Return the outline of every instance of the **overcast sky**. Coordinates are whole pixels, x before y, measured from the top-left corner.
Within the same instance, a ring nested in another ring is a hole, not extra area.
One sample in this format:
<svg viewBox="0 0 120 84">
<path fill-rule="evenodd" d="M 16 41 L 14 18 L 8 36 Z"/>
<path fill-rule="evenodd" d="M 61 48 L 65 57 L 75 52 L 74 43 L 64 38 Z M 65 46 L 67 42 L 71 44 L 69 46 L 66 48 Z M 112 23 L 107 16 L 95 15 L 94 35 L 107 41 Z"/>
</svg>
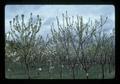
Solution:
<svg viewBox="0 0 120 84">
<path fill-rule="evenodd" d="M 89 19 L 90 18 L 95 19 L 99 19 L 101 15 L 104 17 L 108 17 L 108 21 L 105 26 L 105 31 L 111 32 L 112 29 L 115 28 L 115 9 L 113 5 L 6 5 L 5 8 L 5 32 L 8 32 L 10 30 L 9 23 L 10 20 L 14 20 L 12 19 L 17 15 L 21 16 L 21 14 L 24 14 L 27 21 L 30 16 L 31 11 L 35 17 L 39 14 L 42 19 L 42 26 L 40 34 L 45 35 L 49 32 L 51 23 L 54 22 L 56 22 L 56 16 L 61 17 L 62 17 L 62 13 L 65 13 L 67 9 L 68 13 L 68 15 L 73 16 L 74 16 L 78 15 L 83 16 L 83 17 L 85 21 Z"/>
</svg>

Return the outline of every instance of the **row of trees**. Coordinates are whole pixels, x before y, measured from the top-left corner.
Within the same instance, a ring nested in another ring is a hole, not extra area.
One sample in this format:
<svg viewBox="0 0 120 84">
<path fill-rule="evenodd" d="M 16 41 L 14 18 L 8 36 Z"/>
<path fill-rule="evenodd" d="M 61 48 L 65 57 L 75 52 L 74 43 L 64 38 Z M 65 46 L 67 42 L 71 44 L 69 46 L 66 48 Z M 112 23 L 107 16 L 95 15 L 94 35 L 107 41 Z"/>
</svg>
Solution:
<svg viewBox="0 0 120 84">
<path fill-rule="evenodd" d="M 60 19 L 56 16 L 56 22 L 57 24 L 52 23 L 51 28 L 51 36 L 47 35 L 46 40 L 40 35 L 38 37 L 37 35 L 40 30 L 41 26 L 41 19 L 38 14 L 36 22 L 33 22 L 32 14 L 31 12 L 29 22 L 25 24 L 24 19 L 24 15 L 21 15 L 21 23 L 18 16 L 17 15 L 14 19 L 13 17 L 13 23 L 11 20 L 10 23 L 11 30 L 10 32 L 6 34 L 6 59 L 5 59 L 7 64 L 11 60 L 12 62 L 15 58 L 16 61 L 13 63 L 21 63 L 21 65 L 23 65 L 25 72 L 30 80 L 31 76 L 31 72 L 30 74 L 31 67 L 34 67 L 35 69 L 40 67 L 45 68 L 45 66 L 48 72 L 49 76 L 50 78 L 51 76 L 52 69 L 57 70 L 59 69 L 59 76 L 61 80 L 63 77 L 63 70 L 66 68 L 69 72 L 69 69 L 72 74 L 73 79 L 77 78 L 75 77 L 76 67 L 79 72 L 81 68 L 85 72 L 87 80 L 89 78 L 89 72 L 90 68 L 97 66 L 101 66 L 101 71 L 102 77 L 104 80 L 105 74 L 105 68 L 104 68 L 106 64 L 109 65 L 109 74 L 111 71 L 111 66 L 115 66 L 115 53 L 114 48 L 115 44 L 114 39 L 115 41 L 114 29 L 113 32 L 109 34 L 103 30 L 108 18 L 103 18 L 101 15 L 100 20 L 95 20 L 93 23 L 93 21 L 89 19 L 88 22 L 85 23 L 82 16 L 78 16 L 75 18 L 74 16 L 70 17 L 68 16 L 67 12 L 64 14 L 62 14 L 62 23 L 60 23 Z M 9 55 L 12 54 L 11 56 Z"/>
</svg>

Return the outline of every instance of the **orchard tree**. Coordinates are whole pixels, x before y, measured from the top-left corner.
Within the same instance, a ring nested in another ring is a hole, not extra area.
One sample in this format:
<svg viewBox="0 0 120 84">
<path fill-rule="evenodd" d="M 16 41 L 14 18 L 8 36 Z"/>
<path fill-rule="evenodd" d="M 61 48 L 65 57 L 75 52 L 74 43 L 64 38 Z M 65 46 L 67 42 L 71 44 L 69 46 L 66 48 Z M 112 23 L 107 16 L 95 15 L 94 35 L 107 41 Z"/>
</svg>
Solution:
<svg viewBox="0 0 120 84">
<path fill-rule="evenodd" d="M 27 24 L 25 21 L 23 13 L 21 16 L 21 21 L 18 15 L 13 18 L 13 21 L 10 21 L 10 25 L 11 31 L 10 30 L 11 39 L 14 43 L 13 44 L 16 42 L 20 44 L 18 46 L 14 46 L 13 50 L 14 49 L 15 49 L 17 53 L 20 57 L 20 59 L 21 63 L 25 66 L 25 70 L 26 74 L 28 77 L 29 80 L 31 78 L 30 73 L 30 65 L 33 61 L 35 58 L 33 54 L 35 52 L 34 48 L 38 45 L 36 45 L 37 34 L 40 30 L 41 24 L 41 17 L 40 19 L 39 15 L 37 15 L 37 19 L 35 23 L 34 23 L 32 15 L 32 14 L 31 12 L 30 17 Z"/>
<path fill-rule="evenodd" d="M 88 78 L 88 71 L 92 65 L 92 63 L 89 63 L 92 61 L 91 57 L 95 58 L 96 54 L 98 53 L 98 49 L 95 50 L 95 52 L 91 53 L 92 47 L 90 47 L 94 41 L 94 38 L 92 38 L 96 35 L 95 34 L 102 30 L 102 26 L 106 23 L 107 19 L 107 16 L 105 20 L 104 21 L 102 17 L 101 16 L 100 21 L 95 20 L 94 24 L 90 19 L 89 19 L 87 23 L 84 23 L 83 20 L 82 16 L 77 16 L 76 18 L 77 20 L 75 21 L 73 16 L 71 17 L 70 18 L 67 14 L 67 12 L 66 10 L 66 15 L 62 14 L 63 18 L 62 22 L 63 22 L 61 25 L 57 16 L 57 20 L 58 32 L 56 32 L 55 28 L 54 30 L 54 34 L 56 34 L 52 37 L 54 38 L 57 45 L 58 46 L 62 45 L 62 48 L 64 51 L 62 55 L 59 57 L 63 57 L 65 55 L 66 58 L 70 58 L 71 60 L 70 56 L 72 56 L 78 59 L 80 63 L 82 66 L 82 67 L 86 74 L 86 78 Z M 77 61 L 71 61 L 73 62 L 69 62 L 73 71 L 73 78 L 75 78 L 74 71 L 75 66 L 77 63 Z M 70 50 L 72 50 L 74 51 L 74 55 L 70 54 Z M 59 50 L 61 48 L 56 48 L 56 50 Z M 97 48 L 101 47 L 97 45 L 96 48 Z M 61 44 L 58 44 L 59 43 Z M 71 48 L 72 46 L 72 49 Z"/>
</svg>

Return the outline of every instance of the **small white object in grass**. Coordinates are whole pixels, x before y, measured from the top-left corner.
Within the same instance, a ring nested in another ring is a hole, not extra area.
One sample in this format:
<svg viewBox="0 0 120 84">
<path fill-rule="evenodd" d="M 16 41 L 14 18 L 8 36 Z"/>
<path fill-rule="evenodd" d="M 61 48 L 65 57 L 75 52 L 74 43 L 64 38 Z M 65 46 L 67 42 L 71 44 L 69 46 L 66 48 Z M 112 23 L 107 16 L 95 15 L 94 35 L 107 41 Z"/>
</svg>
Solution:
<svg viewBox="0 0 120 84">
<path fill-rule="evenodd" d="M 38 68 L 39 71 L 42 71 L 42 68 Z"/>
<path fill-rule="evenodd" d="M 8 71 L 11 71 L 9 68 Z"/>
<path fill-rule="evenodd" d="M 88 76 L 88 73 L 86 73 L 86 76 Z"/>
</svg>

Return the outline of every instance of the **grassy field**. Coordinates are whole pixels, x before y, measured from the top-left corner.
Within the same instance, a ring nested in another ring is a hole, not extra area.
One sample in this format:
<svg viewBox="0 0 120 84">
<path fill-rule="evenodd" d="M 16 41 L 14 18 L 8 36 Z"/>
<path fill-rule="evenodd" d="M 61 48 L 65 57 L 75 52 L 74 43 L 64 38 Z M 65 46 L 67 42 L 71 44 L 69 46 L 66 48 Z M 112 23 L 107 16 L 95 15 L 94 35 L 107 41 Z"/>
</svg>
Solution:
<svg viewBox="0 0 120 84">
<path fill-rule="evenodd" d="M 59 68 L 57 69 L 53 69 L 49 75 L 49 73 L 47 69 L 45 67 L 43 70 L 38 72 L 37 70 L 33 69 L 30 70 L 31 79 L 60 79 L 59 72 L 60 69 Z M 7 68 L 6 66 L 5 77 L 8 79 L 27 79 L 27 75 L 25 73 L 24 69 L 19 66 L 14 66 L 12 67 L 16 67 L 11 70 L 13 71 L 8 71 Z M 88 72 L 89 72 L 89 79 L 102 79 L 101 68 L 101 66 L 97 65 L 99 66 L 92 67 L 90 68 Z M 84 70 L 76 68 L 75 71 L 75 79 L 86 79 L 86 75 L 84 71 Z M 112 67 L 110 74 L 108 71 L 108 65 L 106 65 L 105 68 L 105 79 L 111 79 L 115 77 L 115 69 Z M 65 68 L 63 68 L 63 72 L 62 75 L 63 73 L 62 79 L 73 79 L 72 75 L 72 71 L 69 70 Z"/>
</svg>

